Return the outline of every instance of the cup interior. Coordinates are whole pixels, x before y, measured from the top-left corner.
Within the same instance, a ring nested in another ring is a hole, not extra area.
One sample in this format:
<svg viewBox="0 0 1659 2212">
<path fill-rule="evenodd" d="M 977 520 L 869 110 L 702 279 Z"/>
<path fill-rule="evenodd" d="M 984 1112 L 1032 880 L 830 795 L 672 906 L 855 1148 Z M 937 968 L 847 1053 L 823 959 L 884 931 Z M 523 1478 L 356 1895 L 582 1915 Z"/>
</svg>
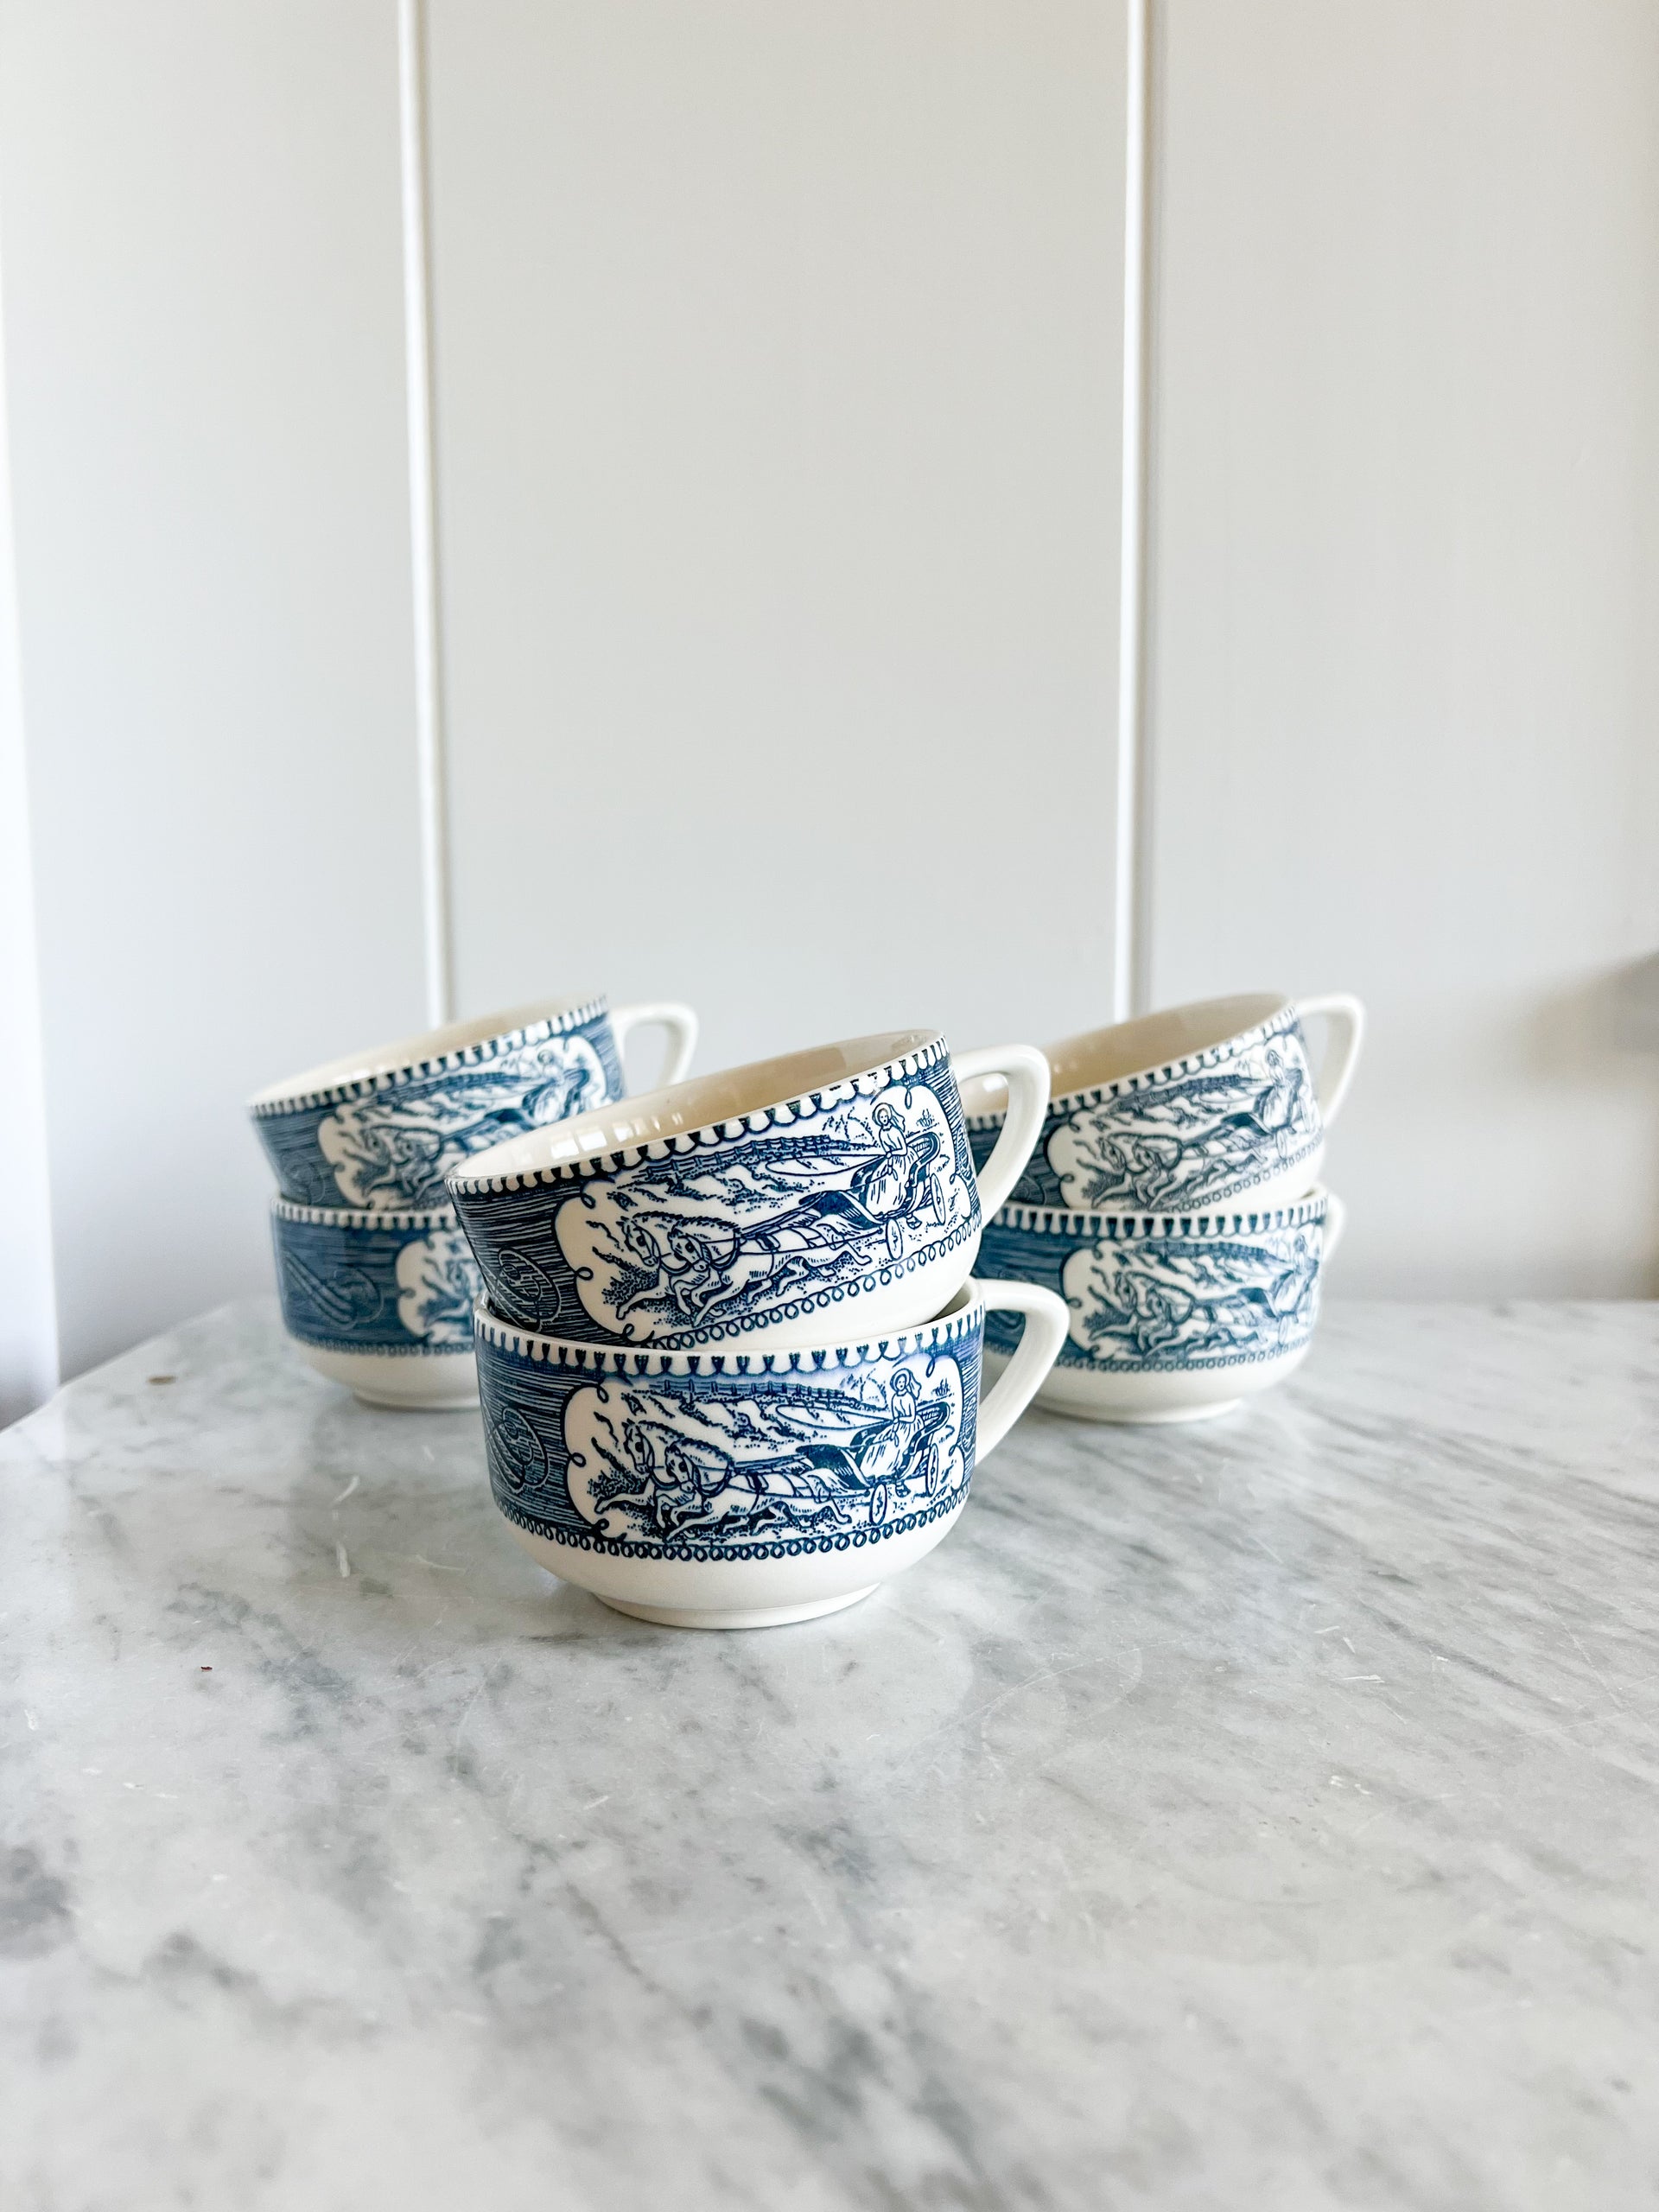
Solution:
<svg viewBox="0 0 1659 2212">
<path fill-rule="evenodd" d="M 1076 1035 L 1044 1048 L 1051 1068 L 1051 1100 L 1058 1100 L 1079 1091 L 1103 1088 L 1133 1076 L 1149 1074 L 1164 1066 L 1220 1045 L 1268 1020 L 1287 1003 L 1282 994 L 1257 993 L 1192 1002 Z M 978 1077 L 963 1086 L 963 1109 L 969 1116 L 1001 1113 L 1007 1106 L 1007 1084 L 1001 1075 Z"/>
<path fill-rule="evenodd" d="M 265 1088 L 248 1101 L 251 1108 L 270 1106 L 289 1099 L 394 1074 L 412 1074 L 428 1063 L 542 1023 L 560 1020 L 587 1007 L 601 1007 L 605 1001 L 596 993 L 560 998 L 502 1011 L 410 1036 L 326 1062 Z"/>
<path fill-rule="evenodd" d="M 530 1132 L 474 1155 L 453 1181 L 466 1190 L 499 1178 L 520 1176 L 713 1128 L 804 1099 L 806 1095 L 880 1071 L 887 1065 L 938 1042 L 938 1032 L 917 1029 L 849 1039 L 710 1074 Z"/>
</svg>

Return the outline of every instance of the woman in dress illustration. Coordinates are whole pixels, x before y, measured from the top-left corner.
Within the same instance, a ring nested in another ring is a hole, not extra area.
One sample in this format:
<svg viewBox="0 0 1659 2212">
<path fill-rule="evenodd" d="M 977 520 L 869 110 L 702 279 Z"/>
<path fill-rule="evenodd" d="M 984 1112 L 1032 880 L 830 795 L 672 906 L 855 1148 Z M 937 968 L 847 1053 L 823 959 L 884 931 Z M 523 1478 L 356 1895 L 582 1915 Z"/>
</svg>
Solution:
<svg viewBox="0 0 1659 2212">
<path fill-rule="evenodd" d="M 1265 1052 L 1266 1076 L 1248 1110 L 1227 1117 L 1224 1126 L 1272 1136 L 1281 1157 L 1288 1157 L 1294 1140 L 1312 1126 L 1307 1103 L 1308 1074 L 1300 1055 L 1287 1056 L 1271 1047 Z"/>
<path fill-rule="evenodd" d="M 948 1217 L 943 1182 L 942 1141 L 931 1128 L 909 1133 L 892 1101 L 879 1101 L 872 1115 L 874 1138 L 880 1157 L 855 1173 L 849 1191 L 872 1222 L 884 1222 L 886 1240 L 892 1258 L 903 1258 L 902 1222 L 930 1202 L 936 1221 L 943 1227 Z"/>
<path fill-rule="evenodd" d="M 918 1478 L 924 1478 L 928 1496 L 936 1495 L 944 1480 L 945 1460 L 941 1433 L 950 1421 L 950 1403 L 944 1396 L 924 1400 L 915 1375 L 903 1367 L 893 1373 L 889 1388 L 889 1407 L 886 1417 L 856 1442 L 852 1450 L 861 1480 L 902 1487 Z"/>
</svg>

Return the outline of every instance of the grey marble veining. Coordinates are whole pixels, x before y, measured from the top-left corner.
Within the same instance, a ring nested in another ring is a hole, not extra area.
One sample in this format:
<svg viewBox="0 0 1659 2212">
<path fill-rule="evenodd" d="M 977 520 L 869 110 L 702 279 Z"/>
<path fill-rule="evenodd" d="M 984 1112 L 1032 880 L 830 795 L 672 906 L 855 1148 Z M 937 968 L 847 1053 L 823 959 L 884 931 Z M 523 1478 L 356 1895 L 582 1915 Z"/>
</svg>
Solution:
<svg viewBox="0 0 1659 2212">
<path fill-rule="evenodd" d="M 147 2208 L 715 2208 L 1529 2207 L 1637 2205 L 1659 2190 L 1659 1307 L 1333 1308 L 1304 1375 L 1231 1421 L 1188 1431 L 1109 1431 L 1030 1416 L 980 1473 L 969 1512 L 939 1553 L 861 1607 L 799 1628 L 722 1637 L 632 1624 L 543 1576 L 501 1533 L 485 1489 L 476 1416 L 371 1413 L 293 1360 L 264 1306 L 217 1313 L 78 1382 L 0 1443 L 0 1642 L 5 1686 L 0 1849 L 0 2201 L 12 2212 Z"/>
</svg>

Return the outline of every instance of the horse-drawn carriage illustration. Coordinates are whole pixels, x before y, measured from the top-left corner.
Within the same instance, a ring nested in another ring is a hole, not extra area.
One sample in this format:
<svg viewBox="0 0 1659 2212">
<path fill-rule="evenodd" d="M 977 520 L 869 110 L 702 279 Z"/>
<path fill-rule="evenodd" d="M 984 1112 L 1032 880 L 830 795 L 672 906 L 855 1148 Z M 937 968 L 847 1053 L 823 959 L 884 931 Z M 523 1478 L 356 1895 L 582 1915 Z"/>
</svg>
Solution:
<svg viewBox="0 0 1659 2212">
<path fill-rule="evenodd" d="M 1209 1239 L 1103 1242 L 1073 1251 L 1064 1269 L 1064 1291 L 1071 1311 L 1071 1338 L 1093 1361 L 1109 1363 L 1116 1356 L 1138 1367 L 1211 1358 L 1224 1360 L 1266 1357 L 1294 1348 L 1313 1328 L 1317 1294 L 1320 1232 L 1310 1228 L 1232 1243 Z"/>
<path fill-rule="evenodd" d="M 1230 1189 L 1267 1154 L 1278 1166 L 1287 1166 L 1317 1142 L 1319 1129 L 1310 1071 L 1294 1031 L 1273 1038 L 1248 1059 L 1220 1071 L 1195 1073 L 1075 1110 L 1046 1140 L 1046 1158 L 1059 1183 L 1058 1203 L 1075 1209 L 1193 1207 L 1217 1191 Z"/>
<path fill-rule="evenodd" d="M 614 1378 L 576 1390 L 565 1408 L 566 1488 L 579 1513 L 601 1537 L 653 1544 L 723 1544 L 799 1534 L 838 1535 L 858 1528 L 880 1529 L 964 1483 L 962 1380 L 955 1361 L 918 1358 L 873 1373 L 861 1391 L 813 1387 L 805 1378 L 761 1376 L 744 1398 L 698 1399 L 694 1386 L 678 1377 Z"/>
<path fill-rule="evenodd" d="M 919 1083 L 834 1109 L 810 1130 L 786 1130 L 728 1160 L 700 1153 L 647 1160 L 589 1183 L 560 1211 L 555 1230 L 587 1314 L 607 1330 L 635 1341 L 671 1342 L 686 1331 L 760 1319 L 805 1285 L 816 1291 L 905 1261 L 964 1230 L 974 1206 L 950 1124 L 934 1091 Z"/>
</svg>

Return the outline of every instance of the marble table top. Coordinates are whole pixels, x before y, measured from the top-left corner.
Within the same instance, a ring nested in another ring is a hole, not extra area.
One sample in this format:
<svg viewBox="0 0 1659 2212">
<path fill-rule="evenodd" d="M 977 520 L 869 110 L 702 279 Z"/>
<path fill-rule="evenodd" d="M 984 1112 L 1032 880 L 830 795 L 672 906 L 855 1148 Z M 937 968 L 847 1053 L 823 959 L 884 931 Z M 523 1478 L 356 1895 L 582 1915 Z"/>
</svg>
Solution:
<svg viewBox="0 0 1659 2212">
<path fill-rule="evenodd" d="M 5 1688 L 0 1850 L 0 2201 L 12 2212 L 402 2208 L 880 2208 L 1621 2207 L 1659 2192 L 1659 1306 L 1333 1306 L 1302 1376 L 1232 1421 L 1189 1430 L 1106 1430 L 1033 1414 L 982 1470 L 962 1526 L 913 1572 L 850 1612 L 772 1632 L 703 1636 L 632 1623 L 543 1574 L 502 1533 L 486 1494 L 477 1415 L 376 1414 L 312 1376 L 258 1302 L 212 1313 L 83 1378 L 0 1440 L 0 1646 Z"/>
</svg>

